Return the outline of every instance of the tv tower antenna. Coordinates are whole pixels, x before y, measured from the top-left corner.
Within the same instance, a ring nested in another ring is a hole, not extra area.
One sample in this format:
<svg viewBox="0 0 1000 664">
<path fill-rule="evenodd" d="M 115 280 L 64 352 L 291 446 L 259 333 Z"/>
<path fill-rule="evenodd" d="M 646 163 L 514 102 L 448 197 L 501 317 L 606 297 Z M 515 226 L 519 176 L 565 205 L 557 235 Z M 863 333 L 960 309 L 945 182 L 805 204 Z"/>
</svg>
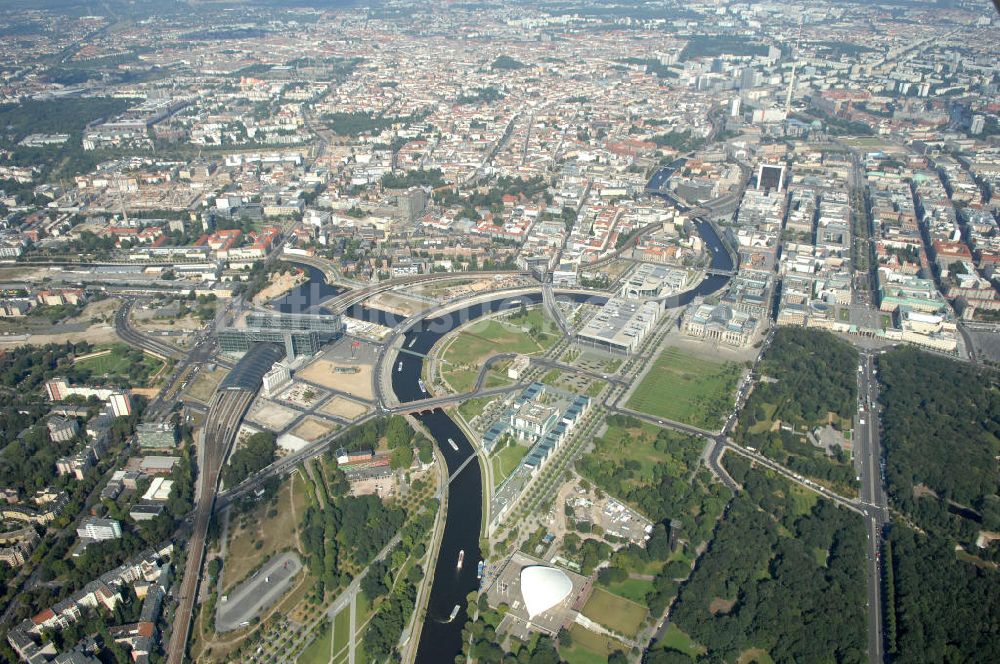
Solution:
<svg viewBox="0 0 1000 664">
<path fill-rule="evenodd" d="M 793 64 L 785 101 L 785 105 L 784 109 L 786 118 L 790 115 L 791 109 L 791 103 L 793 94 L 797 64 L 797 53 L 799 49 L 799 45 L 801 40 L 802 22 L 802 18 L 800 14 L 798 33 L 792 53 Z"/>
</svg>

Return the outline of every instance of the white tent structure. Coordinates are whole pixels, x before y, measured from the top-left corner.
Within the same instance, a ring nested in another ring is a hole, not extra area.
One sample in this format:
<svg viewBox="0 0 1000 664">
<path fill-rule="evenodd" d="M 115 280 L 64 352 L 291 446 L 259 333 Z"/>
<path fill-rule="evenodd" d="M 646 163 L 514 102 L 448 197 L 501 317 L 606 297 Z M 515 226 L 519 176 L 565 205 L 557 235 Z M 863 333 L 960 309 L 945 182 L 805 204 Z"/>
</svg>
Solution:
<svg viewBox="0 0 1000 664">
<path fill-rule="evenodd" d="M 541 565 L 532 565 L 522 569 L 520 576 L 521 593 L 530 619 L 548 610 L 563 601 L 571 592 L 573 587 L 572 582 L 566 574 L 557 568 Z"/>
</svg>

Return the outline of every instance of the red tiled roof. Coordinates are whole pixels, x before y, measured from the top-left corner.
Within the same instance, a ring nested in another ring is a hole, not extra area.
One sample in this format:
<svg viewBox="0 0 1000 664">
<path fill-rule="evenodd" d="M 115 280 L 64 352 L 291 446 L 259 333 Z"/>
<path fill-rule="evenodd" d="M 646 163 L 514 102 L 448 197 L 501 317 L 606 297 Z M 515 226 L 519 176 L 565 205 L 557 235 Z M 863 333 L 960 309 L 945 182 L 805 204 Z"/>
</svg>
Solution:
<svg viewBox="0 0 1000 664">
<path fill-rule="evenodd" d="M 55 617 L 56 614 L 54 612 L 51 608 L 47 608 L 32 618 L 33 623 L 37 625 L 41 625 Z"/>
</svg>

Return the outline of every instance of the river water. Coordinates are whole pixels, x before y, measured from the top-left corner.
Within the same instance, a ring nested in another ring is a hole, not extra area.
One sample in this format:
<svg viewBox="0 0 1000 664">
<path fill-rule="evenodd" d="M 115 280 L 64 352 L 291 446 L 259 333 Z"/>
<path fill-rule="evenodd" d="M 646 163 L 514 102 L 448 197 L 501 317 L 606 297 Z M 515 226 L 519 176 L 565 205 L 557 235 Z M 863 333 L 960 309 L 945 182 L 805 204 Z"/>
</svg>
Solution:
<svg viewBox="0 0 1000 664">
<path fill-rule="evenodd" d="M 462 648 L 461 633 L 466 620 L 465 597 L 479 587 L 476 572 L 480 558 L 479 537 L 482 527 L 483 490 L 479 464 L 472 461 L 450 483 L 447 515 L 426 614 L 416 657 L 417 664 L 439 664 L 453 661 Z M 542 302 L 541 290 L 527 295 L 502 297 L 419 322 L 405 333 L 401 351 L 391 358 L 392 388 L 398 400 L 405 403 L 427 398 L 419 384 L 425 356 L 444 335 L 464 323 L 490 313 Z M 455 422 L 440 408 L 414 415 L 431 434 L 446 461 L 449 476 L 453 475 L 474 451 L 473 446 Z M 321 270 L 309 267 L 310 281 L 272 302 L 271 306 L 285 312 L 302 312 L 339 294 L 343 289 L 326 284 Z M 712 254 L 712 268 L 724 270 L 733 269 L 731 259 L 711 226 L 704 222 L 696 222 L 699 232 Z M 668 306 L 679 306 L 720 289 L 729 281 L 725 276 L 710 276 L 693 289 L 668 302 Z M 348 316 L 376 322 L 392 327 L 404 319 L 388 312 L 359 306 L 347 312 Z M 565 296 L 576 302 L 603 303 L 607 298 L 601 295 L 578 295 Z M 453 621 L 448 619 L 456 604 L 460 609 Z M 456 562 L 464 550 L 464 564 L 460 569 Z M 454 441 L 459 449 L 455 452 L 448 440 Z"/>
</svg>

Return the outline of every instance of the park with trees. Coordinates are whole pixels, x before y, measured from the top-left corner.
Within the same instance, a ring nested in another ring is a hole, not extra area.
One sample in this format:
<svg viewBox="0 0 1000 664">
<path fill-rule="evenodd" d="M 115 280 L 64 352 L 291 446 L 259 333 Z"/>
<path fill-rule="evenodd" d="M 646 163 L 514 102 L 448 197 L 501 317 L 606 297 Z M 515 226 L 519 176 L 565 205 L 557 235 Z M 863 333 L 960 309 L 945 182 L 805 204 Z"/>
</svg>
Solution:
<svg viewBox="0 0 1000 664">
<path fill-rule="evenodd" d="M 809 441 L 808 434 L 817 428 L 828 425 L 846 437 L 850 435 L 857 401 L 857 352 L 850 344 L 823 330 L 788 327 L 779 327 L 757 370 L 760 378 L 740 415 L 734 438 L 746 447 L 752 447 L 797 472 L 829 484 L 848 495 L 856 493 L 855 472 L 843 447 L 839 446 L 829 452 Z"/>
<path fill-rule="evenodd" d="M 670 615 L 673 623 L 704 649 L 705 661 L 736 661 L 763 651 L 775 662 L 833 661 L 862 663 L 866 661 L 865 534 L 860 517 L 799 489 L 780 477 L 751 468 L 748 461 L 729 454 L 724 462 L 734 479 L 744 487 L 728 506 L 711 542 L 689 581 L 683 587 Z"/>
<path fill-rule="evenodd" d="M 883 443 L 886 455 L 885 479 L 891 501 L 924 529 L 968 545 L 973 543 L 981 530 L 1000 531 L 1000 471 L 995 460 L 1000 453 L 1000 383 L 995 372 L 911 348 L 898 348 L 880 356 L 878 365 L 881 388 Z M 994 561 L 1000 561 L 997 545 L 981 552 Z"/>
</svg>

